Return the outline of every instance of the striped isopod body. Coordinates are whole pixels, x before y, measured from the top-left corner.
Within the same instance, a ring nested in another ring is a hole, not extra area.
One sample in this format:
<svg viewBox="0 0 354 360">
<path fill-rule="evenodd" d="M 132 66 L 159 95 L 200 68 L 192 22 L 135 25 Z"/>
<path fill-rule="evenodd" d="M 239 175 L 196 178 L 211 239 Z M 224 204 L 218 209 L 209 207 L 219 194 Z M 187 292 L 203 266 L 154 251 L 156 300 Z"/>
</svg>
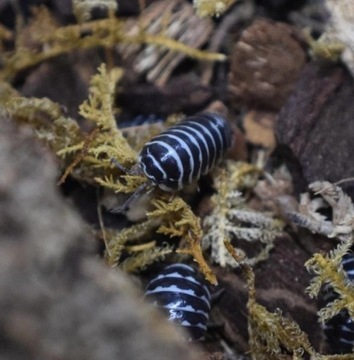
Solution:
<svg viewBox="0 0 354 360">
<path fill-rule="evenodd" d="M 217 163 L 231 146 L 232 138 L 232 131 L 227 119 L 216 113 L 202 113 L 202 114 L 188 118 L 176 125 L 171 127 L 157 136 L 151 139 L 140 151 L 138 163 L 144 174 L 155 184 L 165 191 L 176 191 L 182 189 L 184 185 L 189 184 L 199 179 L 201 175 L 207 174 Z"/>
<path fill-rule="evenodd" d="M 354 321 L 350 317 L 347 310 L 342 310 L 324 325 L 324 332 L 328 342 L 337 353 L 350 353 L 354 351 Z M 346 274 L 348 280 L 354 284 L 354 254 L 348 253 L 343 258 L 341 264 L 343 269 Z M 328 283 L 324 288 L 323 300 L 325 304 L 338 299 L 338 295 Z"/>
<path fill-rule="evenodd" d="M 189 332 L 190 336 L 188 340 L 202 340 L 207 329 L 207 323 L 211 306 L 211 298 L 209 290 L 203 279 L 199 275 L 193 268 L 185 264 L 177 263 L 166 267 L 155 277 L 149 282 L 145 291 L 145 298 L 153 301 L 153 304 L 167 313 L 168 319 L 177 325 L 186 328 Z"/>
</svg>

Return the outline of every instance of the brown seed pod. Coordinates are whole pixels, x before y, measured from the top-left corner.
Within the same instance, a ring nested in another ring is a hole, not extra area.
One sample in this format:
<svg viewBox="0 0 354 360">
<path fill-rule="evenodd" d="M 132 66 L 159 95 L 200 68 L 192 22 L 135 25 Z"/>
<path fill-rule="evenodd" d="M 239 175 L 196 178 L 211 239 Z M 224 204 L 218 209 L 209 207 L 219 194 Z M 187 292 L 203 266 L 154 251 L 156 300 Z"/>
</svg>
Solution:
<svg viewBox="0 0 354 360">
<path fill-rule="evenodd" d="M 300 71 L 303 67 L 306 61 L 306 55 L 301 43 L 300 38 L 295 29 L 285 24 L 263 19 L 259 19 L 243 31 L 239 40 L 235 45 L 231 55 L 230 90 L 237 102 L 256 107 L 278 110 L 287 98 L 292 89 Z"/>
</svg>

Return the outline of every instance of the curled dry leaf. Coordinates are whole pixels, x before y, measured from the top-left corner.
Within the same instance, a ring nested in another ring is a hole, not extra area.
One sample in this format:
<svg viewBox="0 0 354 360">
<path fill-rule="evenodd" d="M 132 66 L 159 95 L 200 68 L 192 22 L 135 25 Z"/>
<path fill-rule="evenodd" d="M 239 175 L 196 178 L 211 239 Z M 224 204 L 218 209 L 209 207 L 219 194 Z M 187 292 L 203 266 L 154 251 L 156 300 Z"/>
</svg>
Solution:
<svg viewBox="0 0 354 360">
<path fill-rule="evenodd" d="M 331 238 L 335 237 L 342 241 L 348 241 L 352 239 L 354 227 L 354 207 L 350 198 L 340 187 L 325 181 L 318 181 L 309 185 L 310 191 L 319 196 L 312 198 L 308 192 L 301 196 L 298 212 L 289 212 L 287 215 L 291 221 L 300 226 L 306 228 L 315 233 L 321 234 Z M 323 214 L 323 210 L 330 208 L 332 212 L 331 219 Z"/>
</svg>

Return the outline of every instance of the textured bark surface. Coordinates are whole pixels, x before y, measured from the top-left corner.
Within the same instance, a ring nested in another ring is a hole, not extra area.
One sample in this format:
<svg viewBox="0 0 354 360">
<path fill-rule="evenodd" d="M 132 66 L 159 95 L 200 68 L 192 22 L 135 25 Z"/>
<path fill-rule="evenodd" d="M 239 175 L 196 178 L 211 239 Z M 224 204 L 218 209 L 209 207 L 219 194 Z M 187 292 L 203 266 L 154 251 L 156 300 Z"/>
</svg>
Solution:
<svg viewBox="0 0 354 360">
<path fill-rule="evenodd" d="M 276 240 L 275 248 L 271 253 L 269 259 L 255 267 L 257 300 L 270 311 L 281 309 L 283 315 L 296 321 L 305 332 L 309 335 L 311 343 L 318 349 L 322 340 L 322 332 L 316 318 L 317 305 L 315 300 L 311 300 L 304 290 L 309 284 L 311 277 L 304 267 L 304 263 L 309 257 L 308 253 L 291 239 L 287 237 Z M 241 351 L 247 352 L 249 350 L 247 332 L 247 310 L 246 306 L 248 297 L 245 281 L 238 269 L 233 272 L 215 268 L 216 273 L 221 287 L 226 290 L 220 302 L 214 310 L 214 315 L 224 326 L 225 336 L 232 343 L 237 343 Z"/>
<path fill-rule="evenodd" d="M 1 117 L 0 150 L 0 246 L 0 339 L 1 345 L 0 358 L 13 360 L 48 359 L 105 360 L 118 359 L 122 360 L 141 359 L 201 359 L 197 352 L 193 351 L 193 346 L 180 340 L 176 329 L 160 319 L 153 309 L 142 303 L 141 295 L 125 275 L 117 271 L 108 269 L 95 258 L 94 243 L 88 230 L 79 217 L 60 197 L 55 184 L 56 171 L 53 159 L 44 148 L 35 143 L 29 130 L 25 128 L 17 129 L 12 123 Z"/>
<path fill-rule="evenodd" d="M 354 149 L 354 125 L 353 121 L 354 111 L 353 97 L 354 93 L 354 86 L 351 78 L 343 68 L 335 66 L 330 67 L 317 64 L 311 64 L 304 70 L 294 92 L 290 97 L 280 113 L 276 130 L 279 145 L 275 155 L 285 160 L 291 171 L 294 179 L 294 183 L 298 191 L 304 191 L 307 184 L 317 180 L 324 180 L 335 182 L 345 178 L 352 177 L 354 173 L 354 164 L 352 160 L 352 156 Z M 354 196 L 353 188 L 348 186 L 344 189 Z"/>
</svg>

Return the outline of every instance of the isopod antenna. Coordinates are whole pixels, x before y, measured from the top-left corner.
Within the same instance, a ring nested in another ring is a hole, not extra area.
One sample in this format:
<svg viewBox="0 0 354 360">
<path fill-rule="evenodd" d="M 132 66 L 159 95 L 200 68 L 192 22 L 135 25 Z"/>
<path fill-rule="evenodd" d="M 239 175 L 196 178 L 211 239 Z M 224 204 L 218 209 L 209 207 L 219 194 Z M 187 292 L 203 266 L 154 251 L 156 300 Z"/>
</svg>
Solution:
<svg viewBox="0 0 354 360">
<path fill-rule="evenodd" d="M 133 194 L 129 197 L 123 205 L 118 207 L 111 210 L 112 213 L 126 213 L 129 208 L 129 206 L 135 202 L 143 193 L 148 194 L 152 191 L 153 191 L 156 186 L 150 181 L 148 180 L 137 188 Z M 133 170 L 126 168 L 117 161 L 116 159 L 112 158 L 111 161 L 115 166 L 124 172 L 128 174 L 133 175 L 137 173 Z"/>
</svg>

